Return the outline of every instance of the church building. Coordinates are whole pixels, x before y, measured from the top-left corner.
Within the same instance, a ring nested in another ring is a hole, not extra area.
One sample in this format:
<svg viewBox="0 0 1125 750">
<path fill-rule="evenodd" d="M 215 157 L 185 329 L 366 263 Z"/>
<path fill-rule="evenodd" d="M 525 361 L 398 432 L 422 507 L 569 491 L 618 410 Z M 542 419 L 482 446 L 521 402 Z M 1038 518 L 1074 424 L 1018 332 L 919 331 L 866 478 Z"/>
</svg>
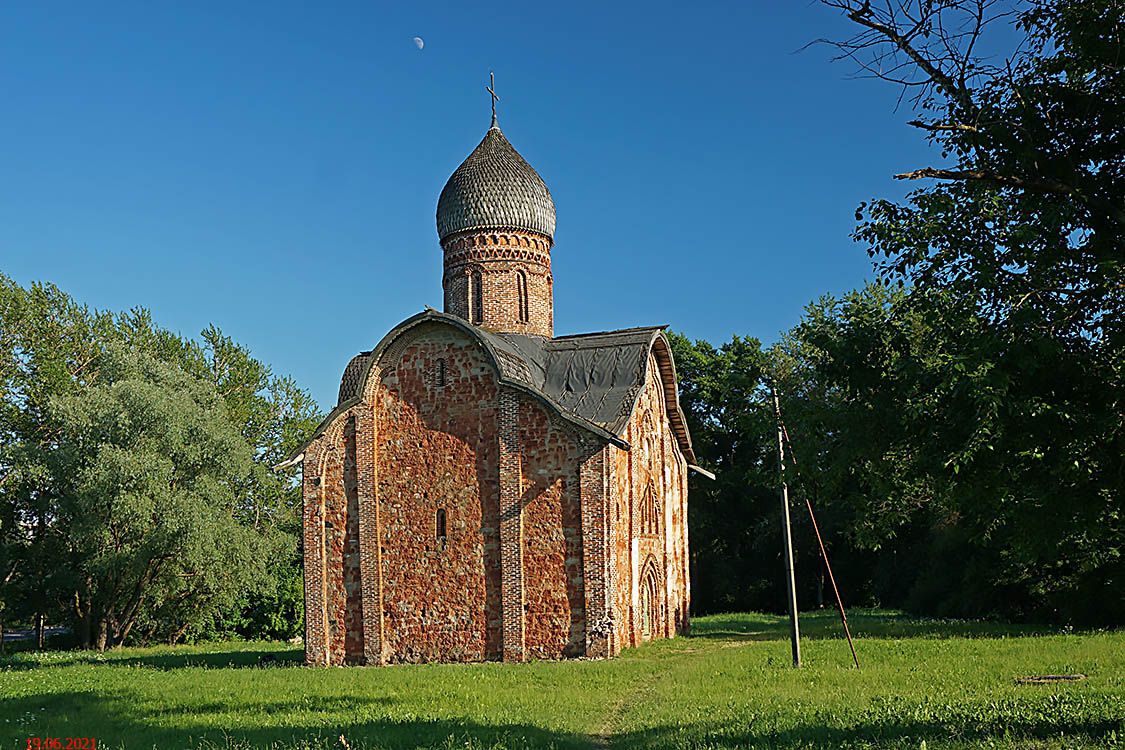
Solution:
<svg viewBox="0 0 1125 750">
<path fill-rule="evenodd" d="M 450 177 L 437 202 L 437 234 L 444 257 L 444 311 L 427 309 L 399 323 L 373 347 L 354 356 L 342 374 L 338 403 L 291 463 L 303 462 L 303 539 L 307 664 L 320 665 L 609 657 L 649 639 L 671 637 L 687 630 L 689 603 L 687 473 L 696 460 L 679 402 L 672 352 L 662 326 L 555 336 L 552 261 L 556 213 L 546 184 L 502 134 L 494 115 L 484 139 Z"/>
</svg>

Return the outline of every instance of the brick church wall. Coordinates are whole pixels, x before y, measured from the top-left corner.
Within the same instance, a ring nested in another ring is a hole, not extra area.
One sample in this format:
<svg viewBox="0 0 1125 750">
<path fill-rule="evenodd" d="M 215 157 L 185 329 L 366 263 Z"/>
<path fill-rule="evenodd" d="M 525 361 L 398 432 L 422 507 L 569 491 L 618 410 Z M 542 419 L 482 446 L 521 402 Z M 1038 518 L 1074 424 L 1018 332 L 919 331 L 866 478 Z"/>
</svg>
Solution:
<svg viewBox="0 0 1125 750">
<path fill-rule="evenodd" d="M 640 607 L 640 581 L 647 564 L 654 564 L 659 572 L 659 614 L 649 637 L 670 637 L 686 630 L 688 603 L 686 517 L 686 464 L 680 454 L 666 415 L 663 388 L 655 358 L 650 356 L 647 368 L 646 384 L 641 392 L 626 431 L 630 452 L 614 450 L 612 498 L 614 518 L 614 556 L 618 588 L 614 600 L 616 609 L 615 630 L 622 647 L 635 646 L 644 640 Z M 645 513 L 646 491 L 652 498 L 652 509 Z"/>
<path fill-rule="evenodd" d="M 654 358 L 624 436 L 633 448 L 627 452 L 578 431 L 530 395 L 500 385 L 493 364 L 474 338 L 452 327 L 434 323 L 411 329 L 387 348 L 373 371 L 362 401 L 336 417 L 323 435 L 308 447 L 305 460 L 306 658 L 310 664 L 326 664 L 557 658 L 588 654 L 611 656 L 644 640 L 638 587 L 645 570 L 659 570 L 659 610 L 648 637 L 667 637 L 686 630 L 688 601 L 686 505 L 687 468 L 666 415 L 663 390 Z M 439 510 L 444 512 L 445 536 L 439 536 Z M 505 506 L 516 514 L 500 522 Z M 654 504 L 644 509 L 647 488 Z"/>
<path fill-rule="evenodd" d="M 582 461 L 580 440 L 572 429 L 551 418 L 542 404 L 531 397 L 520 394 L 518 419 L 521 453 L 521 503 L 523 510 L 523 582 L 524 588 L 526 655 L 530 658 L 558 658 L 581 655 L 585 648 L 585 630 L 582 549 L 582 524 L 579 491 L 579 468 Z"/>
<path fill-rule="evenodd" d="M 631 566 L 632 552 L 632 539 L 630 519 L 632 514 L 632 496 L 631 469 L 633 452 L 611 447 L 612 461 L 611 486 L 612 522 L 611 529 L 612 561 L 616 586 L 612 596 L 614 611 L 614 642 L 621 648 L 632 646 L 631 613 L 632 609 L 631 596 L 633 577 Z M 630 428 L 626 429 L 626 441 L 631 440 Z"/>
<path fill-rule="evenodd" d="M 375 397 L 377 475 L 381 520 L 384 633 L 383 655 L 388 662 L 499 659 L 501 646 L 498 496 L 497 420 L 498 386 L 495 373 L 474 340 L 447 327 L 433 327 L 404 346 L 400 356 L 385 360 Z M 437 536 L 438 509 L 445 511 L 446 536 L 444 542 Z M 445 382 L 441 384 L 439 360 L 444 360 Z"/>
</svg>

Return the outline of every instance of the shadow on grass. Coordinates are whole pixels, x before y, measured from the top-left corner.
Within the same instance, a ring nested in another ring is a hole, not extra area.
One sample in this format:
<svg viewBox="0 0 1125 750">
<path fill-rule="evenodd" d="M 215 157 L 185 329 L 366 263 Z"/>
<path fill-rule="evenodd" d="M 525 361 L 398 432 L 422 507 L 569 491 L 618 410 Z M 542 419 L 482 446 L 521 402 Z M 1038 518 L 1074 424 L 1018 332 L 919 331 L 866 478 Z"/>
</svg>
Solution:
<svg viewBox="0 0 1125 750">
<path fill-rule="evenodd" d="M 71 692 L 1 700 L 6 716 L 11 718 L 0 731 L 4 747 L 18 746 L 34 736 L 94 736 L 102 748 L 201 748 L 208 750 L 346 748 L 338 739 L 343 734 L 351 750 L 418 748 L 554 748 L 568 750 L 600 745 L 587 735 L 553 731 L 528 724 L 485 724 L 467 719 L 417 719 L 413 707 L 405 703 L 398 709 L 403 719 L 395 719 L 396 702 L 388 697 L 318 699 L 313 709 L 325 712 L 324 720 L 310 713 L 310 701 L 244 701 L 201 703 L 151 714 L 127 697 Z M 860 716 L 853 727 L 825 726 L 814 716 L 799 726 L 776 729 L 767 718 L 748 716 L 745 721 L 663 726 L 608 737 L 610 747 L 680 750 L 696 747 L 718 749 L 754 747 L 775 749 L 859 747 L 919 747 L 920 742 L 988 745 L 993 739 L 1010 748 L 1045 740 L 1064 746 L 1097 746 L 1124 729 L 1121 712 L 1088 705 L 1083 712 L 1073 707 L 1057 712 L 1010 713 L 984 718 L 962 711 L 934 720 L 913 719 L 893 710 Z M 242 726 L 223 729 L 220 721 L 227 716 Z M 372 710 L 390 715 L 374 719 Z M 331 713 L 344 710 L 346 719 Z"/>
<path fill-rule="evenodd" d="M 1121 718 L 1096 717 L 1042 718 L 1038 720 L 1003 720 L 981 724 L 940 721 L 916 721 L 904 717 L 859 722 L 855 727 L 832 727 L 810 723 L 783 730 L 718 724 L 682 726 L 663 726 L 613 737 L 611 746 L 617 748 L 648 748 L 652 750 L 693 747 L 721 750 L 740 748 L 756 748 L 780 750 L 844 748 L 915 748 L 927 746 L 980 746 L 1023 747 L 1046 741 L 1053 747 L 1102 747 L 1105 742 L 1119 736 L 1124 727 Z M 692 738 L 688 744 L 683 741 L 685 737 Z"/>
<path fill-rule="evenodd" d="M 206 750 L 268 748 L 276 750 L 326 748 L 345 749 L 339 738 L 343 734 L 350 750 L 416 748 L 556 748 L 566 750 L 590 747 L 589 736 L 556 732 L 524 724 L 487 725 L 468 720 L 410 719 L 415 710 L 405 704 L 401 711 L 403 719 L 366 717 L 372 710 L 393 714 L 395 702 L 387 697 L 318 699 L 312 705 L 307 701 L 256 701 L 208 702 L 146 714 L 144 706 L 126 698 L 77 692 L 0 700 L 0 705 L 11 720 L 0 726 L 0 747 L 22 746 L 29 737 L 95 736 L 99 748 L 202 748 Z M 341 721 L 287 721 L 294 712 L 322 711 L 329 715 L 344 710 L 349 717 Z M 242 728 L 216 728 L 215 718 L 226 715 L 243 724 Z M 286 726 L 267 726 L 273 720 Z"/>
<path fill-rule="evenodd" d="M 162 670 L 171 670 L 187 668 L 259 668 L 296 666 L 305 663 L 302 649 L 249 648 L 223 650 L 212 652 L 161 652 L 139 655 L 133 650 L 98 652 L 74 650 L 37 653 L 27 652 L 0 658 L 0 669 L 21 670 L 82 665 L 136 666 Z"/>
<path fill-rule="evenodd" d="M 900 613 L 876 610 L 855 610 L 848 613 L 849 627 L 854 638 L 930 638 L 934 639 L 1024 637 L 1057 633 L 1063 631 L 1045 626 L 1023 625 L 983 621 L 930 619 L 913 617 Z M 692 619 L 691 637 L 737 641 L 762 641 L 785 640 L 789 639 L 789 625 L 787 617 L 761 614 L 719 614 Z M 799 615 L 802 638 L 815 639 L 843 638 L 844 634 L 836 610 L 819 610 Z"/>
</svg>

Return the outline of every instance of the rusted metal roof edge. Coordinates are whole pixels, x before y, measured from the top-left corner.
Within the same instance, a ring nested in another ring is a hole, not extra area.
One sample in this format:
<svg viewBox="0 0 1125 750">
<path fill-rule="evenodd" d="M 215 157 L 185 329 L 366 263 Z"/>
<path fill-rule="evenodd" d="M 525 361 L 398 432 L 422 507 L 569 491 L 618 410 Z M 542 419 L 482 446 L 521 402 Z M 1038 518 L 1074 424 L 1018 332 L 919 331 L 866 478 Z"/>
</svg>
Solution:
<svg viewBox="0 0 1125 750">
<path fill-rule="evenodd" d="M 650 351 L 656 355 L 664 391 L 666 408 L 681 450 L 689 464 L 695 464 L 696 460 L 687 423 L 678 399 L 678 382 L 670 342 L 662 327 L 653 337 L 650 343 Z"/>
</svg>

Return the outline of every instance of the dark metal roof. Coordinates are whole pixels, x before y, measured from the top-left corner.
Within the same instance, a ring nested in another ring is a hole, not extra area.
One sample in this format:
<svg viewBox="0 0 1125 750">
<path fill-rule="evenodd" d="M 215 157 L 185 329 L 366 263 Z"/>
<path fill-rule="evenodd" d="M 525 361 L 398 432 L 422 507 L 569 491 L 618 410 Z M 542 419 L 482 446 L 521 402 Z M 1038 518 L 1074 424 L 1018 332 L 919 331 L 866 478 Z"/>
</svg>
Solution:
<svg viewBox="0 0 1125 750">
<path fill-rule="evenodd" d="M 453 315 L 428 310 L 397 325 L 373 351 L 356 355 L 347 366 L 341 384 L 339 404 L 324 422 L 324 427 L 339 413 L 360 399 L 370 366 L 390 343 L 408 329 L 429 322 L 448 323 L 473 335 L 491 355 L 503 383 L 517 387 L 540 399 L 562 417 L 624 448 L 628 448 L 624 435 L 638 396 L 646 381 L 649 352 L 656 357 L 669 418 L 681 449 L 689 462 L 695 461 L 690 438 L 678 400 L 674 363 L 663 327 L 648 327 L 550 338 L 490 332 Z"/>
<path fill-rule="evenodd" d="M 513 147 L 497 126 L 493 125 L 476 148 L 454 172 L 443 189 L 438 201 L 436 221 L 440 241 L 458 232 L 477 229 L 522 229 L 537 232 L 553 238 L 556 218 L 555 206 L 547 186 L 538 174 Z"/>
<path fill-rule="evenodd" d="M 632 412 L 632 407 L 645 381 L 647 361 L 653 338 L 663 329 L 654 327 L 550 339 L 512 334 L 485 334 L 503 340 L 515 349 L 531 374 L 531 383 L 564 409 L 596 424 L 617 435 L 621 435 Z"/>
<path fill-rule="evenodd" d="M 359 391 L 362 376 L 367 368 L 367 361 L 372 352 L 368 351 L 359 353 L 351 359 L 346 367 L 341 380 L 338 397 L 338 403 L 342 403 L 355 397 Z"/>
</svg>

